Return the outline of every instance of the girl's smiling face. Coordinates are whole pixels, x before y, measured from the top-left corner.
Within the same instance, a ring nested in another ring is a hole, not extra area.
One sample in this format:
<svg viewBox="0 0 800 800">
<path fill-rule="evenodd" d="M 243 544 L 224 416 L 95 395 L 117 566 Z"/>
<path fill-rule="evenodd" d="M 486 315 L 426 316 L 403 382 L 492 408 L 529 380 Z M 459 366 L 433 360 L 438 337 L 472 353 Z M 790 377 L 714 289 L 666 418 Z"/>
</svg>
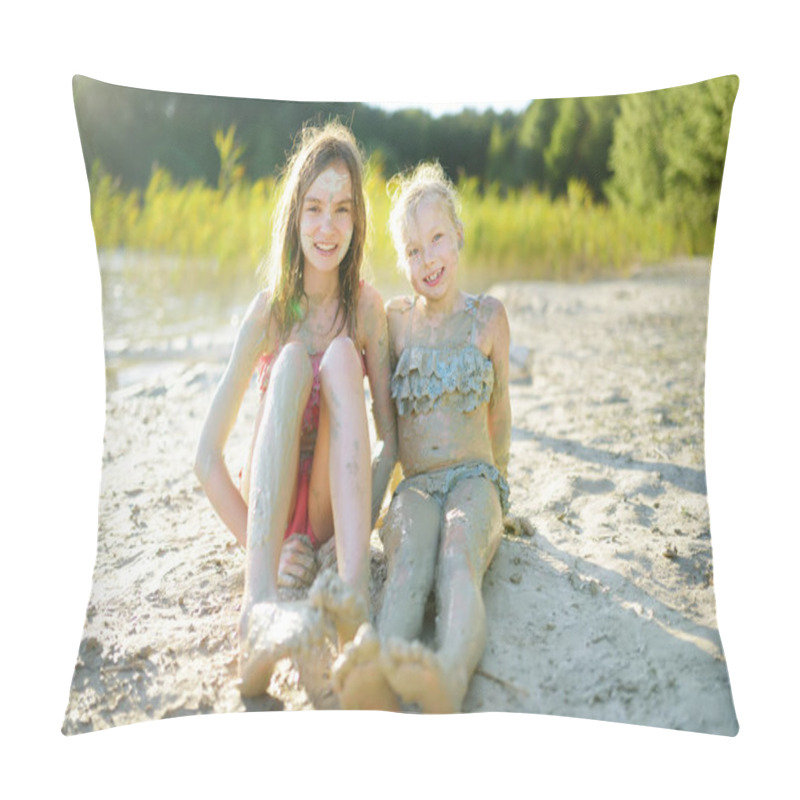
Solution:
<svg viewBox="0 0 800 800">
<path fill-rule="evenodd" d="M 301 245 L 305 266 L 325 272 L 338 268 L 348 251 L 354 229 L 352 186 L 351 176 L 344 162 L 336 161 L 323 170 L 312 183 L 303 199 L 299 223 Z"/>
<path fill-rule="evenodd" d="M 455 289 L 459 250 L 463 241 L 463 233 L 460 225 L 454 223 L 443 200 L 435 196 L 422 198 L 408 221 L 404 258 L 409 278 L 415 292 L 431 300 L 438 300 L 447 296 L 451 289 Z"/>
</svg>

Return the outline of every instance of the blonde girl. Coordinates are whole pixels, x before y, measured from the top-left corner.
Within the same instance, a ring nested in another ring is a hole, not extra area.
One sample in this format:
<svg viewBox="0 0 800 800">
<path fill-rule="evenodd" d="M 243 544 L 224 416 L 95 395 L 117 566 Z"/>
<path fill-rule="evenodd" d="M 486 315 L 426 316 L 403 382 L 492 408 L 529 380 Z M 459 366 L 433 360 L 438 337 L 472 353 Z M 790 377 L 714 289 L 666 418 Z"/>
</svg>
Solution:
<svg viewBox="0 0 800 800">
<path fill-rule="evenodd" d="M 498 546 L 508 502 L 507 469 L 510 444 L 511 416 L 508 387 L 509 329 L 505 308 L 494 297 L 466 295 L 458 286 L 459 256 L 465 233 L 457 212 L 457 194 L 438 164 L 423 164 L 397 184 L 390 222 L 399 262 L 415 295 L 393 300 L 387 305 L 392 365 L 391 392 L 397 410 L 398 452 L 405 477 L 395 491 L 381 534 L 387 558 L 387 577 L 376 631 L 365 623 L 334 665 L 334 684 L 343 707 L 400 709 L 405 702 L 427 712 L 458 712 L 484 649 L 487 630 L 481 582 Z M 435 593 L 437 608 L 434 649 L 420 643 L 426 602 L 432 589 Z"/>
<path fill-rule="evenodd" d="M 349 593 L 350 608 L 362 609 L 338 630 L 341 640 L 351 638 L 368 605 L 369 535 L 395 461 L 396 431 L 390 396 L 387 324 L 381 296 L 360 278 L 367 224 L 361 155 L 351 132 L 336 122 L 321 128 L 306 128 L 285 171 L 275 218 L 269 265 L 269 286 L 254 297 L 240 326 L 229 362 L 204 420 L 194 469 L 215 510 L 246 551 L 244 594 L 239 627 L 241 691 L 245 696 L 265 692 L 276 659 L 291 654 L 310 618 L 303 604 L 279 602 L 278 585 L 309 586 L 318 568 L 320 547 L 336 552 L 341 598 Z M 223 451 L 255 369 L 260 396 L 251 448 L 237 488 L 224 462 Z M 369 381 L 378 446 L 372 465 L 363 384 L 365 374 Z"/>
</svg>

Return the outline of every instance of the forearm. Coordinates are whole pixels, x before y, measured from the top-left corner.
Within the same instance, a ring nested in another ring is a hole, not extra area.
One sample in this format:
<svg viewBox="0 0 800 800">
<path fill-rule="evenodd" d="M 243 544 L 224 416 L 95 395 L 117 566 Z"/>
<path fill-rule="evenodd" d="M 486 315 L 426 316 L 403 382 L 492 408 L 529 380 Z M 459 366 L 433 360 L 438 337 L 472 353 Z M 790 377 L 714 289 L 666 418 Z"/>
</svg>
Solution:
<svg viewBox="0 0 800 800">
<path fill-rule="evenodd" d="M 490 415 L 489 424 L 493 458 L 496 466 L 503 476 L 507 477 L 508 464 L 510 453 L 511 431 L 511 417 L 510 408 L 499 410 Z"/>
<path fill-rule="evenodd" d="M 395 466 L 397 456 L 395 443 L 384 441 L 378 443 L 372 462 L 372 506 L 371 523 L 374 528 L 380 513 L 388 485 Z"/>
<path fill-rule="evenodd" d="M 242 547 L 246 547 L 247 535 L 247 506 L 240 492 L 233 482 L 221 456 L 209 456 L 201 466 L 200 456 L 195 467 L 195 471 L 206 494 L 214 510 Z"/>
<path fill-rule="evenodd" d="M 509 366 L 510 332 L 507 316 L 502 304 L 495 302 L 493 325 L 495 336 L 492 347 L 492 359 L 495 375 L 495 383 L 489 405 L 489 429 L 494 460 L 496 466 L 503 476 L 507 478 L 510 449 L 512 416 L 509 389 Z"/>
<path fill-rule="evenodd" d="M 223 454 L 227 440 L 232 430 L 258 358 L 265 348 L 268 321 L 269 305 L 268 295 L 261 291 L 250 305 L 237 334 L 232 353 L 220 383 L 215 392 L 201 431 L 195 458 L 194 470 L 214 509 L 242 546 L 246 546 L 247 536 L 247 506 L 238 488 L 234 485 L 226 466 Z"/>
</svg>

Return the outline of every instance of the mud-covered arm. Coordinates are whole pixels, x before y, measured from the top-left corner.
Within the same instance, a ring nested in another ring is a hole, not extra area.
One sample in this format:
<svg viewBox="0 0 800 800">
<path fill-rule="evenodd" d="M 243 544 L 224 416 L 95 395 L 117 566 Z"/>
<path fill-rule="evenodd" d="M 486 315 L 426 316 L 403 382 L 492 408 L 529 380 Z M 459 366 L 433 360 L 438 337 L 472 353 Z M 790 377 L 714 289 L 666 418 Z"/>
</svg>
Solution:
<svg viewBox="0 0 800 800">
<path fill-rule="evenodd" d="M 236 419 L 257 361 L 265 347 L 268 325 L 269 300 L 266 292 L 261 292 L 252 302 L 238 331 L 231 356 L 214 395 L 203 425 L 195 456 L 194 471 L 216 512 L 242 546 L 246 546 L 247 507 L 241 494 L 231 478 L 224 460 L 224 449 Z"/>
<path fill-rule="evenodd" d="M 491 313 L 488 323 L 492 334 L 492 341 L 490 355 L 494 370 L 495 378 L 493 391 L 490 399 L 488 412 L 489 418 L 489 430 L 495 464 L 503 476 L 507 478 L 511 436 L 511 411 L 509 389 L 509 364 L 510 332 L 508 320 L 504 306 L 494 298 L 487 298 Z"/>
<path fill-rule="evenodd" d="M 378 518 L 389 481 L 397 459 L 397 440 L 396 419 L 390 393 L 390 365 L 389 340 L 386 314 L 380 294 L 372 287 L 365 284 L 360 294 L 359 305 L 360 319 L 359 324 L 364 350 L 372 404 L 372 411 L 377 441 L 372 457 L 372 486 L 371 523 L 373 527 Z"/>
</svg>

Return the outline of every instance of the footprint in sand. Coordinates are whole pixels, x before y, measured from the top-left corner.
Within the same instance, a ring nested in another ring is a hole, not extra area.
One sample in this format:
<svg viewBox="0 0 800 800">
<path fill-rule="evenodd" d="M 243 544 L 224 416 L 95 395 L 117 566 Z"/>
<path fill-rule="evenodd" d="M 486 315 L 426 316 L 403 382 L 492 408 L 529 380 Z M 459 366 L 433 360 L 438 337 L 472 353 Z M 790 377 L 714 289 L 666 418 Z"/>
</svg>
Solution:
<svg viewBox="0 0 800 800">
<path fill-rule="evenodd" d="M 613 492 L 616 486 L 610 479 L 592 479 L 577 477 L 572 480 L 573 489 L 575 493 L 588 494 L 601 494 Z"/>
</svg>

